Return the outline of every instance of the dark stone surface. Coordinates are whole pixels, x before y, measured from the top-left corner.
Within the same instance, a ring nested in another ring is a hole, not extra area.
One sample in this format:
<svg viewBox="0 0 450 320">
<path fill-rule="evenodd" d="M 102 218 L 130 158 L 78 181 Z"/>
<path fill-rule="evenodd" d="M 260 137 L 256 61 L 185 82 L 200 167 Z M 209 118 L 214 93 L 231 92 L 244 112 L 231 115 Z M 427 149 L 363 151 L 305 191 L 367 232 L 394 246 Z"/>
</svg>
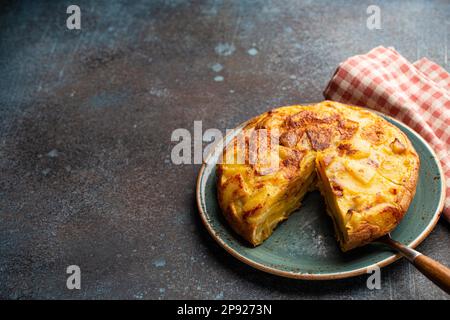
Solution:
<svg viewBox="0 0 450 320">
<path fill-rule="evenodd" d="M 393 46 L 411 61 L 425 55 L 447 68 L 446 48 L 449 37 L 450 8 L 448 1 L 375 1 L 381 6 L 382 30 L 369 31 L 366 27 L 366 8 L 373 1 L 203 1 L 189 4 L 183 1 L 75 1 L 82 10 L 82 31 L 71 31 L 66 28 L 66 8 L 73 1 L 10 1 L 1 3 L 0 24 L 0 298 L 230 298 L 321 299 L 426 298 L 445 299 L 449 297 L 403 260 L 382 270 L 382 290 L 367 290 L 365 276 L 335 281 L 312 282 L 283 279 L 257 271 L 235 260 L 216 244 L 201 225 L 195 203 L 195 183 L 199 165 L 174 166 L 170 160 L 172 131 L 177 128 L 193 129 L 193 120 L 203 120 L 203 128 L 231 128 L 246 119 L 275 106 L 322 100 L 322 91 L 338 63 L 352 55 L 365 52 L 377 45 Z M 450 264 L 449 225 L 441 221 L 430 235 L 418 249 L 446 264 Z M 82 271 L 82 290 L 66 290 L 66 266 L 78 264 Z M 224 69 L 217 73 L 211 68 L 216 63 L 223 65 Z M 224 78 L 221 82 L 213 81 L 218 74 Z M 248 54 L 251 48 L 257 49 L 257 55 Z"/>
</svg>

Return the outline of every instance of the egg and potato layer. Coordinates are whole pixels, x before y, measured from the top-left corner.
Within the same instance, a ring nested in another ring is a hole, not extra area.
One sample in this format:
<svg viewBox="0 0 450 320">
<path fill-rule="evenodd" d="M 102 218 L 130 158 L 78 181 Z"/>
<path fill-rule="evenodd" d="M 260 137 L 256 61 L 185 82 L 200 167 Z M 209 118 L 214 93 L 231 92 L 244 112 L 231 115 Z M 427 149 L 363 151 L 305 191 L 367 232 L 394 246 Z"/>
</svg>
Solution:
<svg viewBox="0 0 450 320">
<path fill-rule="evenodd" d="M 234 230 L 255 247 L 270 236 L 277 225 L 300 207 L 304 195 L 310 190 L 319 189 L 325 200 L 327 211 L 334 223 L 336 236 L 342 250 L 346 251 L 370 242 L 394 229 L 405 214 L 414 195 L 418 177 L 419 157 L 406 136 L 397 128 L 376 114 L 365 109 L 329 101 L 325 101 L 314 105 L 300 105 L 277 108 L 252 119 L 246 123 L 240 134 L 233 138 L 224 149 L 220 163 L 217 167 L 218 179 L 217 184 L 219 204 L 226 219 Z"/>
</svg>

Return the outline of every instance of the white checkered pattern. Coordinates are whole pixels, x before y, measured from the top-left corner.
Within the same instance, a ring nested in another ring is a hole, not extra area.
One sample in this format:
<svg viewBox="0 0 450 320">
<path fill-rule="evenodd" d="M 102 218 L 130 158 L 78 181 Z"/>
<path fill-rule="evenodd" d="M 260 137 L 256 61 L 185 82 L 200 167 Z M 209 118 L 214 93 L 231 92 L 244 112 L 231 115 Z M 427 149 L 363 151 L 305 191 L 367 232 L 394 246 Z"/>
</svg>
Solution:
<svg viewBox="0 0 450 320">
<path fill-rule="evenodd" d="M 444 217 L 450 222 L 450 155 L 449 151 L 450 147 L 450 76 L 448 72 L 430 60 L 423 58 L 412 64 L 392 48 L 378 47 L 363 55 L 353 56 L 340 64 L 324 92 L 325 98 L 331 100 L 368 107 L 390 115 L 411 127 L 430 143 L 433 147 L 441 162 L 446 177 L 447 189 L 444 212 Z"/>
</svg>

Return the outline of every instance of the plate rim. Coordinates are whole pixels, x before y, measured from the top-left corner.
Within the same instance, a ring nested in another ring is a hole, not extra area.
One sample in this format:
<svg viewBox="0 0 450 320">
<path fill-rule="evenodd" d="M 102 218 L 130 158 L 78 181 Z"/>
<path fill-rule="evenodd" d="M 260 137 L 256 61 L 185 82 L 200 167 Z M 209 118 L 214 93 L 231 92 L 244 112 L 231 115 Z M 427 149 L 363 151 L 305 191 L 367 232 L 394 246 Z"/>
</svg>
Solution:
<svg viewBox="0 0 450 320">
<path fill-rule="evenodd" d="M 246 125 L 252 119 L 249 119 L 233 129 L 220 140 L 211 147 L 210 151 L 203 161 L 196 180 L 196 200 L 199 213 L 203 224 L 206 228 L 208 232 L 217 243 L 230 254 L 237 259 L 246 264 L 261 271 L 288 278 L 304 280 L 330 280 L 348 278 L 364 274 L 376 267 L 382 268 L 393 263 L 401 258 L 401 254 L 396 254 L 368 266 L 348 271 L 317 274 L 311 273 L 298 273 L 290 271 L 281 270 L 253 261 L 240 253 L 231 247 L 217 235 L 215 231 L 209 223 L 201 204 L 201 192 L 200 187 L 204 171 L 208 163 L 209 158 L 213 155 L 216 148 L 219 144 L 226 140 L 228 136 L 232 134 L 238 129 Z M 431 220 L 427 226 L 417 238 L 413 240 L 409 246 L 411 248 L 417 247 L 431 232 L 435 227 L 443 210 L 445 198 L 445 177 L 441 163 L 434 150 L 425 139 L 409 126 L 397 119 L 378 111 L 368 108 L 360 107 L 389 119 L 396 123 L 399 123 L 411 131 L 426 147 L 431 153 L 438 166 L 441 184 L 441 194 L 439 204 Z M 306 104 L 295 104 L 298 105 L 308 105 Z"/>
</svg>

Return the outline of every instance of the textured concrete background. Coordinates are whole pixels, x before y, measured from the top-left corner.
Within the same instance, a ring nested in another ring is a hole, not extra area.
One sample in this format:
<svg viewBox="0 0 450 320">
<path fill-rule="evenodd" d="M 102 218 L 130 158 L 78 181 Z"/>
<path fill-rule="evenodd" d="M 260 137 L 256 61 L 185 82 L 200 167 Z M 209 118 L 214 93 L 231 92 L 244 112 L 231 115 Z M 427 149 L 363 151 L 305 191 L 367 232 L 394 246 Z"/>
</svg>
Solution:
<svg viewBox="0 0 450 320">
<path fill-rule="evenodd" d="M 336 281 L 312 282 L 289 280 L 262 273 L 235 260 L 216 244 L 201 225 L 195 203 L 195 183 L 199 165 L 174 166 L 170 160 L 172 130 L 178 128 L 193 130 L 193 120 L 203 120 L 203 128 L 231 128 L 246 119 L 275 106 L 322 100 L 322 91 L 338 63 L 350 55 L 365 52 L 377 45 L 393 46 L 411 61 L 426 55 L 449 70 L 446 53 L 449 36 L 450 6 L 448 1 L 235 1 L 202 1 L 189 4 L 184 1 L 6 1 L 0 7 L 0 298 L 145 298 L 156 299 L 179 298 L 371 299 L 448 298 L 445 294 L 403 260 L 382 270 L 382 290 L 368 291 L 365 276 Z M 418 249 L 450 266 L 449 224 L 442 221 Z M 381 6 L 382 30 L 371 31 L 366 28 L 366 10 L 369 3 Z M 66 29 L 66 7 L 78 3 L 82 12 L 82 31 Z M 66 290 L 66 266 L 78 264 L 82 271 L 82 290 Z"/>
</svg>

